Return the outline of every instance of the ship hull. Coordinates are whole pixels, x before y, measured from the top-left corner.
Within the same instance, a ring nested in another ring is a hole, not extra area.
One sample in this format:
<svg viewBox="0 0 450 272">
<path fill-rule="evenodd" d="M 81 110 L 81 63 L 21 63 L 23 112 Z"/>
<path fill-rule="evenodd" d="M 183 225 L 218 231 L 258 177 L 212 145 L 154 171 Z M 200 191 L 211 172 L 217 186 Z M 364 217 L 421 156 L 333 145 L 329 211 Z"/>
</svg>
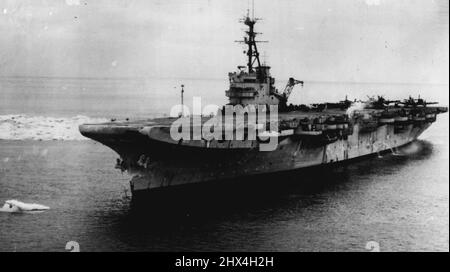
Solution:
<svg viewBox="0 0 450 272">
<path fill-rule="evenodd" d="M 132 177 L 130 183 L 131 189 L 134 196 L 152 190 L 170 188 L 176 186 L 214 182 L 226 183 L 233 179 L 251 176 L 255 176 L 314 167 L 318 170 L 322 166 L 346 161 L 387 151 L 392 151 L 415 140 L 430 126 L 432 122 L 422 122 L 418 124 L 408 124 L 399 131 L 395 125 L 386 124 L 368 132 L 361 129 L 357 123 L 354 127 L 353 133 L 347 137 L 327 144 L 320 143 L 309 138 L 289 137 L 281 138 L 275 151 L 265 152 L 255 149 L 210 149 L 180 146 L 157 141 L 144 137 L 138 133 L 132 134 L 128 133 L 125 137 L 118 135 L 111 137 L 100 137 L 96 139 L 115 150 L 123 160 L 124 167 Z M 147 162 L 144 158 L 150 158 Z"/>
</svg>

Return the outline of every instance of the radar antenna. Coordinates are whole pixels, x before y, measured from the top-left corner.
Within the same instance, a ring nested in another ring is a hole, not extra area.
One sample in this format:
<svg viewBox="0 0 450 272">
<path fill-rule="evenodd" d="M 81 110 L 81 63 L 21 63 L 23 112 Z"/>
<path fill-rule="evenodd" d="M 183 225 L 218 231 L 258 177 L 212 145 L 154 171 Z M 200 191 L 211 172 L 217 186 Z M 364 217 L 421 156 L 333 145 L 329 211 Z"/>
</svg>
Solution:
<svg viewBox="0 0 450 272">
<path fill-rule="evenodd" d="M 256 22 L 260 20 L 259 18 L 254 18 L 254 0 L 253 0 L 252 11 L 252 17 L 251 19 L 249 10 L 247 10 L 247 15 L 239 21 L 248 26 L 248 30 L 246 32 L 247 36 L 245 37 L 243 41 L 236 41 L 247 45 L 247 50 L 243 52 L 245 52 L 248 58 L 247 66 L 249 74 L 254 71 L 255 62 L 259 68 L 261 64 L 259 57 L 259 53 L 256 44 L 262 42 L 268 42 L 266 41 L 256 41 L 255 38 L 257 34 L 262 34 L 254 32 L 254 26 Z"/>
</svg>

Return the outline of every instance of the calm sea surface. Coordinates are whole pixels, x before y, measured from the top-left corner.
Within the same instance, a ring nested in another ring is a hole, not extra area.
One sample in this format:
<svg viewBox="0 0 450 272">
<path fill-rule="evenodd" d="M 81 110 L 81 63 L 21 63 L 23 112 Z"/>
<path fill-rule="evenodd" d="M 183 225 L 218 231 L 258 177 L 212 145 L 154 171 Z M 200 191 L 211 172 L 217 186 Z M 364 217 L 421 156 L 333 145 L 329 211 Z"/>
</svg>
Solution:
<svg viewBox="0 0 450 272">
<path fill-rule="evenodd" d="M 438 121 L 421 136 L 420 140 L 400 150 L 400 157 L 389 154 L 323 170 L 305 177 L 300 174 L 285 177 L 285 181 L 275 180 L 261 189 L 248 190 L 236 200 L 232 191 L 218 203 L 195 203 L 197 198 L 174 199 L 170 209 L 156 203 L 150 208 L 130 204 L 129 177 L 114 168 L 116 154 L 105 146 L 83 138 L 77 132 L 77 125 L 82 122 L 105 120 L 111 118 L 133 118 L 167 115 L 173 105 L 179 102 L 179 85 L 185 84 L 185 99 L 189 105 L 193 96 L 201 96 L 203 105 L 226 103 L 224 92 L 228 82 L 223 80 L 109 79 L 0 78 L 0 202 L 10 199 L 50 206 L 50 211 L 37 214 L 20 214 L 0 213 L 0 251 L 65 251 L 66 242 L 77 241 L 82 251 L 208 251 L 212 250 L 227 251 L 366 251 L 366 244 L 371 241 L 378 243 L 381 251 L 449 251 L 449 139 L 448 114 L 439 116 Z M 424 98 L 448 104 L 448 85 L 322 83 L 306 82 L 305 87 L 295 89 L 291 100 L 296 103 L 306 103 L 342 100 L 347 94 L 350 99 L 363 99 L 369 94 L 381 94 L 394 100 L 421 93 Z M 172 209 L 179 204 L 180 210 Z"/>
</svg>

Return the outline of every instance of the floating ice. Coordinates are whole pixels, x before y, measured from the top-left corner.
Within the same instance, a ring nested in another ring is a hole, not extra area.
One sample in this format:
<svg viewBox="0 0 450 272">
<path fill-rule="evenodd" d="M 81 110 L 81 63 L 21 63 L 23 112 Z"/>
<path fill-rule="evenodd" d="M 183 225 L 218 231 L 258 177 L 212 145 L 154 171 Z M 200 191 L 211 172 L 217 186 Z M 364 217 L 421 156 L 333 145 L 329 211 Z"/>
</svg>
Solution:
<svg viewBox="0 0 450 272">
<path fill-rule="evenodd" d="M 36 212 L 48 210 L 50 209 L 49 207 L 42 205 L 33 203 L 31 204 L 25 203 L 15 200 L 7 200 L 3 206 L 4 207 L 0 208 L 0 212 L 12 212 L 10 213 L 19 212 Z"/>
<path fill-rule="evenodd" d="M 102 118 L 92 118 L 85 116 L 78 115 L 78 116 L 62 118 L 38 116 L 18 115 L 0 115 L 0 139 L 7 140 L 88 140 L 79 133 L 78 126 L 84 123 L 97 123 L 106 122 L 109 120 Z"/>
</svg>

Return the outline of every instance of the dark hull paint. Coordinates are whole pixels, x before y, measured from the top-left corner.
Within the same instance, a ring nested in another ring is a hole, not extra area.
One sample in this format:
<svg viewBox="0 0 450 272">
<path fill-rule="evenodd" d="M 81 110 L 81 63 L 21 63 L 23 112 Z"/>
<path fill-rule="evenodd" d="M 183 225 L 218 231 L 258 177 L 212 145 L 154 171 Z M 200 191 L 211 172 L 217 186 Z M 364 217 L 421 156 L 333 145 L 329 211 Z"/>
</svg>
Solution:
<svg viewBox="0 0 450 272">
<path fill-rule="evenodd" d="M 149 138 L 135 130 L 128 128 L 125 133 L 83 133 L 87 136 L 108 146 L 117 152 L 123 160 L 123 165 L 132 176 L 130 183 L 134 195 L 138 195 L 142 192 L 189 185 L 191 186 L 196 183 L 226 184 L 234 180 L 245 179 L 283 172 L 297 171 L 303 169 L 318 169 L 325 166 L 343 162 L 350 162 L 356 159 L 363 158 L 382 152 L 389 152 L 393 149 L 407 144 L 415 140 L 424 130 L 428 128 L 431 122 L 424 122 L 420 124 L 409 124 L 406 129 L 396 130 L 394 125 L 383 125 L 370 132 L 360 132 L 357 124 L 352 134 L 348 138 L 324 145 L 304 138 L 288 137 L 282 138 L 276 150 L 269 152 L 262 152 L 255 148 L 240 149 L 208 148 L 178 145 L 159 141 Z"/>
</svg>

